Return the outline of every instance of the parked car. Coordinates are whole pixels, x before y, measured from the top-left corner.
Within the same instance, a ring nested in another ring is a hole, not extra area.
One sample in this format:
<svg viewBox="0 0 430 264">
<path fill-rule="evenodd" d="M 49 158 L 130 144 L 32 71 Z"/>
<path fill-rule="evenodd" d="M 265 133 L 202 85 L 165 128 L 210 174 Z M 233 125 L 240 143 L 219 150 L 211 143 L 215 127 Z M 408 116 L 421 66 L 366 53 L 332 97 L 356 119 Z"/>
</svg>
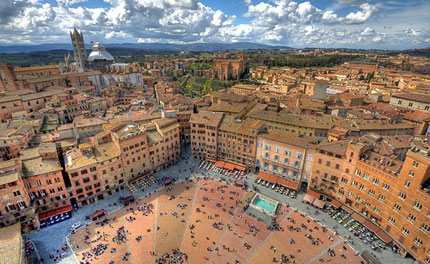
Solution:
<svg viewBox="0 0 430 264">
<path fill-rule="evenodd" d="M 76 231 L 76 229 L 77 229 L 81 226 L 81 222 L 77 222 L 73 224 L 72 224 L 70 228 L 71 231 Z"/>
</svg>

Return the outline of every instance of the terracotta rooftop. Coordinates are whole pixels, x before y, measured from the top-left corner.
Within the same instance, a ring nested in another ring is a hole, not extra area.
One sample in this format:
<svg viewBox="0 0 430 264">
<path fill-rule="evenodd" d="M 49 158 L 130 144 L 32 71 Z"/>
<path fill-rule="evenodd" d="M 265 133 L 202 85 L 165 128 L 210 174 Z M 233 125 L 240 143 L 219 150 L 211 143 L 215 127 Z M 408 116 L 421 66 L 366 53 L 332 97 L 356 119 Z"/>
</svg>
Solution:
<svg viewBox="0 0 430 264">
<path fill-rule="evenodd" d="M 190 119 L 190 123 L 194 123 L 207 125 L 214 126 L 218 126 L 220 122 L 224 115 L 224 113 L 217 112 L 203 111 L 198 112 L 200 113 L 194 114 L 195 113 L 192 114 Z"/>
<path fill-rule="evenodd" d="M 10 226 L 4 227 L 0 229 L 0 263 L 19 264 L 23 263 L 23 258 L 22 260 L 23 254 L 21 228 L 21 224 L 19 221 L 18 223 Z"/>
<path fill-rule="evenodd" d="M 311 143 L 315 141 L 315 138 L 311 137 L 301 136 L 299 136 L 295 133 L 285 131 L 277 130 L 270 130 L 265 133 L 262 133 L 257 136 L 259 137 L 284 143 L 292 145 L 306 148 L 310 146 Z"/>
<path fill-rule="evenodd" d="M 430 95 L 426 94 L 416 93 L 399 93 L 391 95 L 393 98 L 397 98 L 409 100 L 430 104 Z"/>
</svg>

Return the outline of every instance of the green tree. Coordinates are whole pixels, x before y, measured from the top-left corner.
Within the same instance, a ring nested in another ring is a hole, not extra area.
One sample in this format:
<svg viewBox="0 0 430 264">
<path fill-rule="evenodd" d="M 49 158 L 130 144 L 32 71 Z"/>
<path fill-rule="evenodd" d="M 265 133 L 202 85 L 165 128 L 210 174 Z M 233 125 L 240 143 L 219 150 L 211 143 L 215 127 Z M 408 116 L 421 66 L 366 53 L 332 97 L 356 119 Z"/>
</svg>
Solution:
<svg viewBox="0 0 430 264">
<path fill-rule="evenodd" d="M 209 80 L 206 80 L 203 86 L 202 92 L 205 94 L 207 94 L 211 92 L 212 92 L 211 79 L 207 79 Z"/>
</svg>

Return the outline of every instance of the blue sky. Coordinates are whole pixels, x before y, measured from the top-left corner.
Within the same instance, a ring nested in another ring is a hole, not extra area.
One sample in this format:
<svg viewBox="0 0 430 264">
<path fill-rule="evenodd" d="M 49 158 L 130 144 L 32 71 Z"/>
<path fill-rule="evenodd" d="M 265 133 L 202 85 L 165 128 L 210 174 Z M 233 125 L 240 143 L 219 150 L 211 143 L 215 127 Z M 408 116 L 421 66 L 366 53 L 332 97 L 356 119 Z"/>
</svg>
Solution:
<svg viewBox="0 0 430 264">
<path fill-rule="evenodd" d="M 300 48 L 305 47 L 329 47 L 400 49 L 430 47 L 430 0 L 387 0 L 379 1 L 357 0 L 272 0 L 268 1 L 254 0 L 79 0 L 0 0 L 0 44 L 70 43 L 68 32 L 75 27 L 84 32 L 85 41 L 97 40 L 106 43 L 144 43 L 148 42 L 181 43 L 209 42 L 226 43 L 246 41 L 275 45 L 282 45 Z"/>
</svg>

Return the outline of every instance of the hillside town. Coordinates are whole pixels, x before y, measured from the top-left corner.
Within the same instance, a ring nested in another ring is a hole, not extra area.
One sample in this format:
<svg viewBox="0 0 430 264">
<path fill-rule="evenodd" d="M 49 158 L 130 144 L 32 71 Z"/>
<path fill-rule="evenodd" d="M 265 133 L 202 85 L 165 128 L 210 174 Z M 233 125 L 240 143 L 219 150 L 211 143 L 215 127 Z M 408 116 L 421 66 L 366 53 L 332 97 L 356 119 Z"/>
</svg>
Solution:
<svg viewBox="0 0 430 264">
<path fill-rule="evenodd" d="M 281 67 L 251 64 L 247 60 L 248 52 L 219 52 L 208 58 L 186 58 L 187 51 L 182 52 L 184 58 L 157 60 L 150 63 L 117 63 L 102 43 L 94 43 L 91 52 L 87 54 L 82 33 L 75 29 L 70 34 L 74 56 L 68 56 L 58 65 L 17 67 L 0 62 L 0 234 L 1 243 L 10 243 L 8 258 L 17 257 L 24 263 L 33 263 L 21 236 L 37 232 L 73 217 L 74 212 L 107 199 L 119 191 L 133 194 L 140 183 L 184 160 L 202 165 L 210 164 L 232 172 L 236 170 L 255 176 L 255 183 L 263 182 L 277 191 L 281 189 L 304 195 L 303 202 L 317 208 L 330 206 L 347 212 L 403 258 L 413 259 L 413 263 L 430 263 L 430 58 L 401 55 L 357 54 L 361 58 L 330 67 Z M 205 91 L 197 91 L 188 96 L 183 93 L 185 85 L 177 79 L 182 76 L 187 78 L 195 76 L 222 81 L 235 81 L 234 86 L 215 90 L 207 85 Z M 346 55 L 339 52 L 317 50 L 297 52 L 304 56 L 324 54 Z M 189 69 L 189 64 L 210 62 L 212 68 Z"/>
</svg>

